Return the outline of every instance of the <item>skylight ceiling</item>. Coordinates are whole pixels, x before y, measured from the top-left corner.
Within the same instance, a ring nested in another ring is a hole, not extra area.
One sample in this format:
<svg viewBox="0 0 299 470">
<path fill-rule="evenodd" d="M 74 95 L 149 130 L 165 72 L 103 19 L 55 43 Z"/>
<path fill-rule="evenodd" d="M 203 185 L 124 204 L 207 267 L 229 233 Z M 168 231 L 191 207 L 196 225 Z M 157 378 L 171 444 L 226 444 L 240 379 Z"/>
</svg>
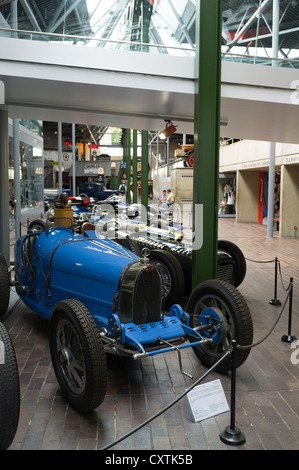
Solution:
<svg viewBox="0 0 299 470">
<path fill-rule="evenodd" d="M 52 33 L 60 36 L 31 36 L 35 39 L 50 40 L 62 40 L 61 35 L 64 35 L 64 41 L 92 46 L 147 50 L 144 46 L 131 46 L 128 42 L 148 43 L 152 45 L 151 52 L 189 55 L 194 47 L 195 37 L 196 9 L 197 0 L 46 0 L 17 0 L 17 15 L 13 11 L 13 3 L 8 0 L 0 5 L 0 27 L 31 31 Z M 269 51 L 272 46 L 272 26 L 273 0 L 223 0 L 223 26 L 222 33 L 223 51 L 235 52 L 236 47 L 242 47 L 242 52 L 253 55 L 257 47 Z M 299 34 L 299 0 L 280 0 L 280 16 L 279 48 L 282 56 L 294 57 L 298 56 Z M 18 32 L 18 37 L 28 38 L 28 36 Z M 82 40 L 69 36 L 82 36 Z M 118 41 L 126 41 L 125 46 Z"/>
</svg>

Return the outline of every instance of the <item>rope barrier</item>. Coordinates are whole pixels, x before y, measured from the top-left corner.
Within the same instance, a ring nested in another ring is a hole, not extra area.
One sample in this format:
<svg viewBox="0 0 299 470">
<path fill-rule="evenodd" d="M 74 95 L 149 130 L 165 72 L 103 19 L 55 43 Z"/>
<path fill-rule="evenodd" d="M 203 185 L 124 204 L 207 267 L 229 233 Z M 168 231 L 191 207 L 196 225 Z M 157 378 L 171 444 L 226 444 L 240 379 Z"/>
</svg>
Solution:
<svg viewBox="0 0 299 470">
<path fill-rule="evenodd" d="M 278 265 L 280 277 L 283 290 L 287 291 L 289 288 L 290 286 L 290 282 L 287 288 L 284 287 L 283 278 L 282 280 L 281 266 L 279 261 L 278 260 Z"/>
<path fill-rule="evenodd" d="M 227 426 L 220 436 L 221 441 L 229 445 L 237 446 L 243 444 L 245 441 L 245 437 L 239 428 L 235 424 L 235 399 L 236 377 L 236 354 L 237 348 L 242 349 L 250 349 L 259 345 L 269 337 L 275 328 L 279 321 L 289 299 L 289 311 L 288 334 L 281 337 L 282 341 L 291 342 L 296 338 L 291 335 L 292 300 L 293 289 L 293 278 L 291 278 L 287 289 L 283 287 L 287 294 L 281 309 L 275 321 L 267 334 L 259 340 L 249 345 L 239 345 L 234 339 L 232 342 L 231 348 L 227 350 L 225 354 L 204 374 L 191 385 L 187 390 L 157 413 L 130 431 L 101 449 L 99 450 L 107 450 L 133 434 L 165 412 L 185 396 L 206 377 L 230 354 L 232 359 L 231 378 L 231 405 L 230 426 Z M 279 266 L 279 271 L 282 284 L 283 286 L 280 263 L 278 262 L 277 258 L 267 261 L 263 261 L 251 260 L 247 258 L 247 260 L 263 264 L 264 263 L 270 263 L 275 261 L 275 300 L 277 301 L 276 297 L 277 283 L 277 266 Z"/>
<path fill-rule="evenodd" d="M 281 339 L 282 341 L 291 343 L 292 342 L 297 338 L 291 334 L 292 314 L 293 293 L 293 278 L 290 278 L 289 291 L 289 309 L 288 328 L 288 333 L 287 335 L 283 335 Z"/>
<path fill-rule="evenodd" d="M 249 258 L 245 258 L 245 260 L 253 262 L 262 264 L 271 263 L 275 261 L 275 259 L 271 260 L 259 261 L 261 260 L 254 260 Z"/>
<path fill-rule="evenodd" d="M 227 426 L 224 431 L 220 435 L 220 440 L 226 444 L 235 446 L 243 444 L 245 441 L 245 437 L 239 428 L 235 424 L 235 409 L 236 401 L 235 397 L 236 385 L 236 359 L 237 345 L 236 340 L 232 340 L 232 357 L 231 380 L 231 405 L 230 422 L 230 426 Z"/>
<path fill-rule="evenodd" d="M 277 257 L 274 258 L 276 259 L 271 260 L 267 260 L 263 261 L 259 260 L 254 260 L 249 258 L 245 258 L 245 260 L 256 263 L 263 264 L 275 262 L 275 274 L 274 295 L 274 299 L 271 299 L 269 303 L 273 305 L 281 305 L 281 301 L 277 299 L 277 274 L 279 270 L 279 274 L 283 290 L 287 292 L 290 287 L 290 282 L 287 288 L 285 288 L 282 276 L 281 267 L 280 261 L 279 261 Z"/>
<path fill-rule="evenodd" d="M 283 305 L 272 327 L 268 333 L 260 340 L 255 343 L 253 343 L 250 345 L 246 345 L 246 346 L 237 344 L 239 345 L 236 346 L 240 349 L 245 349 L 252 348 L 259 345 L 260 344 L 268 338 L 276 326 L 279 321 L 281 317 L 288 300 L 290 296 L 290 291 L 292 290 L 289 290 Z"/>
<path fill-rule="evenodd" d="M 165 412 L 174 405 L 180 400 L 184 397 L 196 386 L 203 380 L 225 359 L 231 354 L 231 350 L 228 350 L 215 364 L 198 379 L 184 392 L 178 397 L 154 415 L 127 433 L 111 443 L 104 447 L 99 450 L 106 450 L 117 444 L 139 430 L 146 425 Z"/>
<path fill-rule="evenodd" d="M 275 261 L 275 271 L 274 288 L 274 299 L 272 299 L 268 302 L 272 305 L 281 305 L 280 299 L 279 301 L 277 298 L 277 280 L 278 264 L 278 260 L 276 256 Z"/>
</svg>

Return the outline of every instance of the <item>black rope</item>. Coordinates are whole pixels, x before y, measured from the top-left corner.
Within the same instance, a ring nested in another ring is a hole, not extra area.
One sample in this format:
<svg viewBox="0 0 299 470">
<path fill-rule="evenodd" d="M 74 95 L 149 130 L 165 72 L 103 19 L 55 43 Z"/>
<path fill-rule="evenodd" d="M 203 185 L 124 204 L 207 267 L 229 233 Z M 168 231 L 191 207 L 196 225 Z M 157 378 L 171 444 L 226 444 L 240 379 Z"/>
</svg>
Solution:
<svg viewBox="0 0 299 470">
<path fill-rule="evenodd" d="M 283 290 L 288 291 L 290 287 L 291 282 L 289 282 L 289 284 L 287 288 L 284 287 L 284 283 L 282 277 L 281 268 L 280 261 L 278 261 L 278 265 L 280 277 L 281 282 Z"/>
<path fill-rule="evenodd" d="M 262 264 L 271 263 L 275 261 L 275 259 L 271 260 L 262 261 L 250 259 L 248 258 L 244 258 L 248 261 L 249 261 Z"/>
<path fill-rule="evenodd" d="M 245 349 L 254 347 L 260 344 L 268 338 L 276 326 L 279 321 L 281 317 L 287 302 L 290 295 L 290 290 L 291 292 L 290 285 L 289 288 L 288 293 L 287 295 L 283 305 L 272 327 L 268 333 L 260 340 L 255 343 L 253 343 L 250 345 L 246 345 L 246 346 L 237 344 L 239 345 L 236 346 L 241 349 Z"/>
</svg>

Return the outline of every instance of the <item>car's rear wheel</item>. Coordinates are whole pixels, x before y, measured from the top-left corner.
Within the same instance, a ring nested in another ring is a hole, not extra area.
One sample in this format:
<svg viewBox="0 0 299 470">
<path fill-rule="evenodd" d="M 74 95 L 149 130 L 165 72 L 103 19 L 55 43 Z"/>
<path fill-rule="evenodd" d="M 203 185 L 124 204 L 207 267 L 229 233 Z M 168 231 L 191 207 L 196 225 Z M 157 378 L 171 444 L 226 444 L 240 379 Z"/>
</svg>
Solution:
<svg viewBox="0 0 299 470">
<path fill-rule="evenodd" d="M 81 412 L 88 412 L 98 407 L 104 399 L 106 393 L 107 381 L 107 367 L 106 358 L 103 345 L 94 319 L 87 308 L 79 301 L 72 299 L 68 299 L 58 303 L 53 310 L 50 322 L 50 348 L 53 365 L 58 382 L 65 397 L 70 404 L 77 410 Z"/>
<path fill-rule="evenodd" d="M 188 300 L 186 310 L 190 317 L 190 326 L 193 328 L 204 324 L 210 327 L 200 333 L 204 336 L 213 339 L 213 343 L 207 343 L 196 346 L 194 346 L 193 350 L 202 363 L 209 368 L 213 366 L 232 346 L 232 340 L 236 340 L 238 345 L 245 346 L 251 346 L 253 338 L 253 327 L 251 315 L 249 309 L 245 300 L 235 287 L 225 281 L 215 280 L 208 280 L 198 285 L 192 292 Z M 246 359 L 250 352 L 250 347 L 245 348 L 238 348 L 237 353 L 236 366 L 239 367 Z M 219 364 L 215 370 L 222 373 L 229 371 L 231 368 L 231 357 L 229 356 Z"/>
<path fill-rule="evenodd" d="M 20 406 L 20 395 L 19 376 L 17 363 L 14 348 L 8 333 L 3 324 L 0 322 L 0 450 L 5 450 L 9 448 L 15 436 L 18 427 Z"/>
<path fill-rule="evenodd" d="M 10 295 L 10 285 L 9 274 L 7 264 L 4 256 L 0 253 L 0 319 L 2 319 L 5 315 L 7 311 L 9 303 Z"/>
</svg>

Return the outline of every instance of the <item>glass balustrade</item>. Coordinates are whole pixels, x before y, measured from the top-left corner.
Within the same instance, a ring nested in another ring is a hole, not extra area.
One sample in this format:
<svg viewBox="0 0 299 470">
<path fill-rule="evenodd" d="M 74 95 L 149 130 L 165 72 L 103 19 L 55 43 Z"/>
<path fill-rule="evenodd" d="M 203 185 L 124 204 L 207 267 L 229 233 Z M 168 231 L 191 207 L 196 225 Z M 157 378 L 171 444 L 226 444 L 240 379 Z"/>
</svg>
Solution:
<svg viewBox="0 0 299 470">
<path fill-rule="evenodd" d="M 49 0 L 45 2 L 41 0 L 30 1 L 24 0 L 3 0 L 0 5 L 0 37 L 7 37 L 57 43 L 64 43 L 78 46 L 146 52 L 157 54 L 179 55 L 195 57 L 195 31 L 197 0 Z M 236 0 L 223 0 L 222 60 L 260 65 L 298 68 L 299 60 L 298 42 L 299 26 L 299 1 L 280 2 L 279 18 L 278 57 L 272 59 L 273 1 L 263 1 L 258 8 L 258 2 L 240 2 Z"/>
</svg>

